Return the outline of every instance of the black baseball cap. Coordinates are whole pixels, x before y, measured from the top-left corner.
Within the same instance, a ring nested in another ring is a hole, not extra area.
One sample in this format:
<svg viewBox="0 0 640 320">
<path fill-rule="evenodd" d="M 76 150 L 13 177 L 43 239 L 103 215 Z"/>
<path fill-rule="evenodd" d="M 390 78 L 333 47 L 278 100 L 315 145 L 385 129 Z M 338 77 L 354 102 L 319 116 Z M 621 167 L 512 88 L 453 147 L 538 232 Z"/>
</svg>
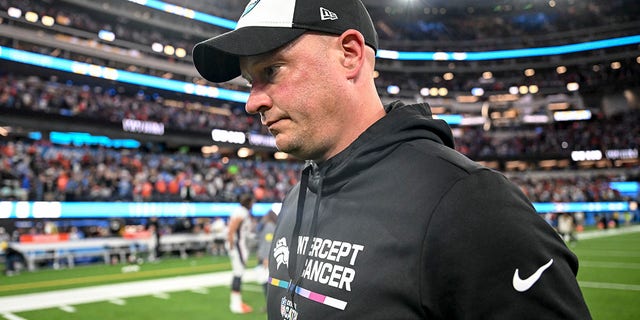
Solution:
<svg viewBox="0 0 640 320">
<path fill-rule="evenodd" d="M 355 29 L 364 35 L 365 43 L 377 51 L 378 46 L 377 34 L 368 12 L 360 0 L 252 0 L 246 7 L 238 22 L 235 30 L 214 37 L 195 45 L 193 52 L 194 65 L 200 74 L 206 79 L 213 82 L 224 82 L 240 76 L 239 57 L 263 54 L 281 47 L 297 38 L 307 31 L 315 31 L 339 35 L 349 29 Z"/>
</svg>

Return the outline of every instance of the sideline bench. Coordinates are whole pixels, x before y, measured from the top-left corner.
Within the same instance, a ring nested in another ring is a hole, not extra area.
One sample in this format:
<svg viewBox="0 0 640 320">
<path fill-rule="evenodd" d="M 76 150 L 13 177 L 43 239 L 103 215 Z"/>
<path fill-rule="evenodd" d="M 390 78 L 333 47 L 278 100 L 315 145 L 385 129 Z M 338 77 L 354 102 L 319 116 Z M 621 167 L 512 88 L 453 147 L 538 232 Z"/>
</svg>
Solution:
<svg viewBox="0 0 640 320">
<path fill-rule="evenodd" d="M 105 263 L 111 263 L 111 257 L 116 256 L 120 262 L 126 262 L 129 255 L 133 254 L 148 253 L 155 245 L 154 237 L 128 238 L 111 237 L 109 238 L 91 238 L 72 240 L 41 242 L 9 242 L 9 246 L 23 255 L 28 270 L 33 271 L 37 269 L 37 265 L 42 262 L 52 262 L 55 267 L 65 263 L 70 267 L 74 267 L 78 259 L 86 258 L 100 258 Z M 161 236 L 160 241 L 161 250 L 168 252 L 178 252 L 182 258 L 186 258 L 190 250 L 200 250 L 213 244 L 213 234 L 170 234 Z"/>
</svg>

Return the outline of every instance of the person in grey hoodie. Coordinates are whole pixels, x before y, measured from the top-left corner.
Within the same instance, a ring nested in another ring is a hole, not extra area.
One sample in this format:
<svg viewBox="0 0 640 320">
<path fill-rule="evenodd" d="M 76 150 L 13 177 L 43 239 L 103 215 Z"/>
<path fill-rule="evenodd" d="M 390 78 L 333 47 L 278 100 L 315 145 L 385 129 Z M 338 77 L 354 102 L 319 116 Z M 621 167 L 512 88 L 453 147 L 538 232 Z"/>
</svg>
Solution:
<svg viewBox="0 0 640 320">
<path fill-rule="evenodd" d="M 375 28 L 363 4 L 358 0 L 328 0 L 306 1 L 259 0 L 249 2 L 235 30 L 196 44 L 193 54 L 195 66 L 204 78 L 214 82 L 223 82 L 241 75 L 252 84 L 245 111 L 258 114 L 275 138 L 278 149 L 308 162 L 298 183 L 284 199 L 271 248 L 267 305 L 269 319 L 591 319 L 576 278 L 579 262 L 553 229 L 539 216 L 524 194 L 501 174 L 481 166 L 454 150 L 452 132 L 444 121 L 433 119 L 428 104 L 406 105 L 400 102 L 383 105 L 374 85 L 375 54 L 378 44 Z"/>
</svg>

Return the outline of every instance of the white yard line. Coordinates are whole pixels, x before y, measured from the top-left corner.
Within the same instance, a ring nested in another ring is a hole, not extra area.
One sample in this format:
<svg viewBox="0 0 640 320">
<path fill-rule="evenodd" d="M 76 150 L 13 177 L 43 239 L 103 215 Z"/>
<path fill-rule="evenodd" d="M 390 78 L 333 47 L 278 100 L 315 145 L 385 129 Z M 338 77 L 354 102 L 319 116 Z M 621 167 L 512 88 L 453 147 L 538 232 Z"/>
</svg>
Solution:
<svg viewBox="0 0 640 320">
<path fill-rule="evenodd" d="M 161 292 L 159 293 L 152 294 L 152 296 L 158 299 L 167 300 L 171 299 L 169 294 L 164 292 Z"/>
<path fill-rule="evenodd" d="M 625 251 L 621 250 L 617 251 L 599 250 L 580 250 L 580 255 L 583 257 L 587 256 L 592 257 L 626 257 L 624 258 L 631 257 L 640 257 L 640 252 L 637 252 L 637 248 L 634 246 L 630 246 L 629 251 Z"/>
<path fill-rule="evenodd" d="M 108 302 L 113 304 L 122 306 L 126 305 L 126 301 L 121 299 L 112 299 L 108 301 Z"/>
<path fill-rule="evenodd" d="M 621 284 L 613 283 L 588 282 L 584 281 L 580 281 L 579 283 L 580 287 L 586 288 L 607 289 L 619 290 L 632 291 L 640 291 L 640 285 Z"/>
<path fill-rule="evenodd" d="M 191 290 L 191 292 L 199 294 L 205 295 L 209 293 L 209 290 L 206 288 L 195 288 Z"/>
<path fill-rule="evenodd" d="M 230 285 L 232 277 L 231 272 L 212 273 L 152 280 L 139 281 L 74 289 L 59 290 L 47 292 L 0 297 L 0 314 L 7 319 L 12 319 L 12 313 L 51 308 L 104 301 L 116 301 L 130 297 L 143 296 L 179 291 L 198 290 L 207 287 Z M 248 269 L 243 277 L 243 281 L 251 282 L 256 280 L 254 270 Z"/>
<path fill-rule="evenodd" d="M 640 263 L 635 263 L 615 262 L 593 261 L 579 261 L 579 267 L 601 268 L 614 269 L 625 269 L 640 270 Z"/>
<path fill-rule="evenodd" d="M 632 226 L 624 226 L 619 228 L 613 229 L 596 230 L 580 233 L 575 234 L 579 240 L 585 239 L 598 238 L 612 236 L 629 233 L 640 232 L 640 225 L 634 225 Z"/>
<path fill-rule="evenodd" d="M 27 320 L 23 318 L 12 314 L 10 313 L 3 313 L 2 316 L 7 320 Z"/>
<path fill-rule="evenodd" d="M 70 313 L 75 313 L 76 311 L 75 307 L 67 305 L 62 305 L 58 307 L 60 308 L 59 309 L 65 312 Z"/>
</svg>

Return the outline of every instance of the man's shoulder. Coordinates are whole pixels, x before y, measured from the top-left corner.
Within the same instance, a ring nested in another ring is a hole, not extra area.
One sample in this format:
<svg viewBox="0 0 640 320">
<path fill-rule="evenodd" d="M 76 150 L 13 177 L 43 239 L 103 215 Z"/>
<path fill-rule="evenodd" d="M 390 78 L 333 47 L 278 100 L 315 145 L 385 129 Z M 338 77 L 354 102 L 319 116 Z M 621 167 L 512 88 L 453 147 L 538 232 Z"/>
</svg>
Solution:
<svg viewBox="0 0 640 320">
<path fill-rule="evenodd" d="M 239 218 L 243 219 L 247 217 L 249 215 L 249 211 L 245 208 L 241 206 L 240 206 L 232 211 L 230 218 Z"/>
<path fill-rule="evenodd" d="M 396 150 L 400 156 L 408 161 L 417 161 L 428 167 L 433 168 L 447 169 L 458 171 L 468 174 L 480 170 L 487 169 L 487 168 L 472 160 L 456 150 L 432 140 L 428 139 L 419 139 L 404 143 Z"/>
</svg>

